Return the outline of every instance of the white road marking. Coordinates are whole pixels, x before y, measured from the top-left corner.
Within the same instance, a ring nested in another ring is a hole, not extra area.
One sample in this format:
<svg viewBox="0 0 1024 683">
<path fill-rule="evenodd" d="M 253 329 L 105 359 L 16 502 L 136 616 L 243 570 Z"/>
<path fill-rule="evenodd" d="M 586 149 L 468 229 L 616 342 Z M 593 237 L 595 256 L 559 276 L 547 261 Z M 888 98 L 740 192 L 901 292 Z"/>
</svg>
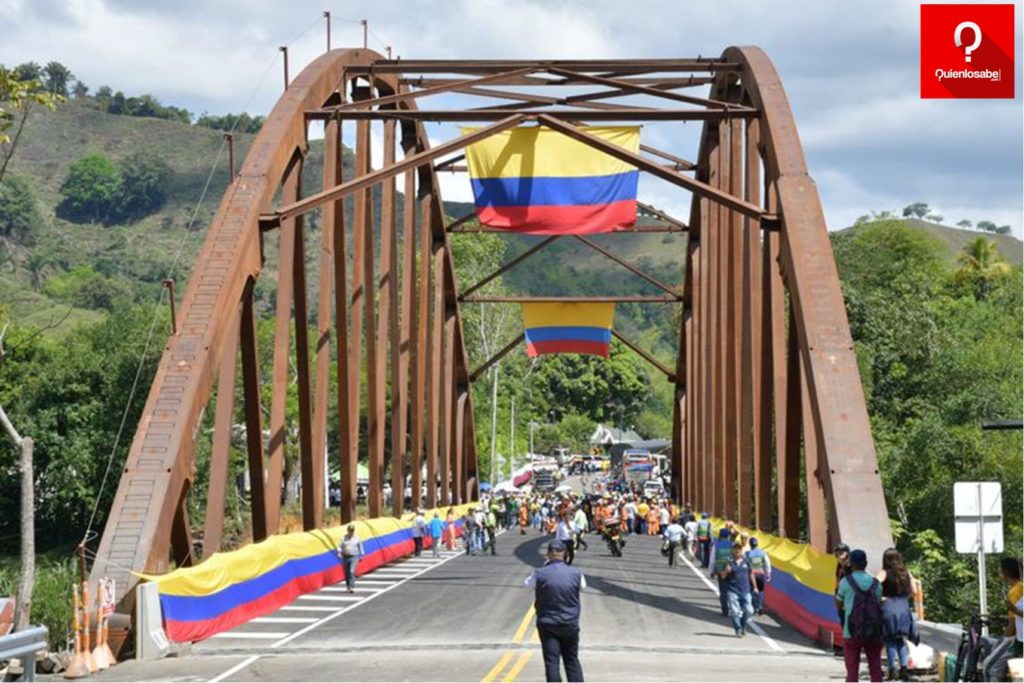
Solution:
<svg viewBox="0 0 1024 683">
<path fill-rule="evenodd" d="M 378 583 L 388 586 L 377 589 L 369 588 L 376 591 L 363 600 L 342 608 L 295 632 L 267 646 L 273 649 L 280 648 L 298 637 L 307 633 L 355 608 L 360 606 L 397 587 L 445 563 L 454 558 L 464 554 L 464 551 L 448 552 L 445 558 L 430 565 L 415 573 L 394 582 L 375 582 L 364 580 L 358 582 L 356 590 L 363 584 L 370 583 Z M 253 655 L 219 675 L 211 679 L 208 683 L 218 683 L 246 668 L 259 659 L 263 655 Z M 317 596 L 306 594 L 297 599 L 317 599 Z M 320 590 L 329 590 L 329 586 Z M 320 596 L 321 600 L 327 596 Z M 280 609 L 288 609 L 287 606 Z M 319 610 L 324 608 L 313 608 Z"/>
<path fill-rule="evenodd" d="M 336 607 L 324 606 L 302 606 L 288 605 L 280 608 L 280 611 L 318 612 L 332 612 L 336 610 Z"/>
<path fill-rule="evenodd" d="M 286 632 L 249 632 L 227 631 L 212 635 L 211 638 L 249 639 L 279 639 L 289 634 Z"/>
<path fill-rule="evenodd" d="M 769 648 L 777 652 L 784 653 L 787 651 L 765 633 L 761 626 L 752 620 L 748 620 L 747 625 L 767 644 Z M 682 558 L 689 568 L 714 592 L 716 596 L 720 593 L 717 586 L 684 555 Z"/>
<path fill-rule="evenodd" d="M 297 600 L 335 602 L 348 602 L 361 600 L 365 598 L 358 596 L 333 596 L 313 594 L 308 594 L 299 596 Z"/>
<path fill-rule="evenodd" d="M 257 617 L 246 623 L 261 623 L 284 624 L 299 624 L 312 623 L 316 621 L 316 618 L 304 617 Z"/>
<path fill-rule="evenodd" d="M 331 586 L 321 588 L 319 592 L 336 593 L 346 593 L 348 592 L 347 588 Z M 370 587 L 357 586 L 355 590 L 357 592 L 377 591 L 382 590 L 384 586 L 368 586 Z"/>
</svg>

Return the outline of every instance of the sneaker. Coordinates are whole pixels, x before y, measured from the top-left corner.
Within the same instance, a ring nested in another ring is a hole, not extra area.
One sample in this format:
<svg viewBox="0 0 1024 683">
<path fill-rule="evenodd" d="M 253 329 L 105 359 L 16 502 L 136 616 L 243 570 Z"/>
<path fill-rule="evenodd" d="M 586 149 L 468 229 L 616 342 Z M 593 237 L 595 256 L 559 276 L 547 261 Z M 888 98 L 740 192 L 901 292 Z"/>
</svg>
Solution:
<svg viewBox="0 0 1024 683">
<path fill-rule="evenodd" d="M 735 634 L 737 638 L 741 638 L 743 637 L 743 633 L 741 630 L 737 630 L 736 629 Z"/>
</svg>

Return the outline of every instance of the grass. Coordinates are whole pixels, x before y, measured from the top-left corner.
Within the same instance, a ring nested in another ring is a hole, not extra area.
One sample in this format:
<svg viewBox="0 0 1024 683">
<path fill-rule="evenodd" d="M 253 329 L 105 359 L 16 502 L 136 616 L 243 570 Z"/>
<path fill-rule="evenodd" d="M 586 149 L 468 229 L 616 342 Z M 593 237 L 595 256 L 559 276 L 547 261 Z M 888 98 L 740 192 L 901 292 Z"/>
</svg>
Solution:
<svg viewBox="0 0 1024 683">
<path fill-rule="evenodd" d="M 31 624 L 46 625 L 49 632 L 49 642 L 51 649 L 60 650 L 66 649 L 72 629 L 73 610 L 72 586 L 78 579 L 77 563 L 70 548 L 52 550 L 36 557 L 36 572 L 32 599 Z M 20 565 L 19 557 L 0 556 L 0 595 L 13 595 L 17 589 Z"/>
</svg>

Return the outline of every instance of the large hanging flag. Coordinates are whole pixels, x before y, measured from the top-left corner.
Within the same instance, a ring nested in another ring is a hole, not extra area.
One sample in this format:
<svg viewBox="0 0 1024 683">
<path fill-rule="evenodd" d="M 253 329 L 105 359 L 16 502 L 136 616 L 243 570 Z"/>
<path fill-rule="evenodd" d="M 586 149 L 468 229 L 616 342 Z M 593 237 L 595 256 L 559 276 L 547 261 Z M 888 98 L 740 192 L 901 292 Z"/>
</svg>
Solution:
<svg viewBox="0 0 1024 683">
<path fill-rule="evenodd" d="M 550 235 L 601 233 L 629 228 L 635 224 L 637 187 L 639 171 L 633 166 L 552 129 L 543 127 L 524 127 L 505 131 L 468 146 L 466 151 L 477 216 L 483 225 L 519 232 Z M 639 150 L 639 127 L 584 127 L 588 133 L 635 153 Z M 474 129 L 463 129 L 464 134 Z"/>
<path fill-rule="evenodd" d="M 614 303 L 523 303 L 522 308 L 528 356 L 532 357 L 555 353 L 581 353 L 608 357 L 614 313 Z"/>
</svg>

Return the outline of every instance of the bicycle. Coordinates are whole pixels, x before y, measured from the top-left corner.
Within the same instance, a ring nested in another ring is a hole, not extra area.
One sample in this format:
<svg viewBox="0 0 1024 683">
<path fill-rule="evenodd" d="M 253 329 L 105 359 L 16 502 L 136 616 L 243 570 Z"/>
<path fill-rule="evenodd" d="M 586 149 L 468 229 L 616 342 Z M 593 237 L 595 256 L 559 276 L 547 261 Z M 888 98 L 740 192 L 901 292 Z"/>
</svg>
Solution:
<svg viewBox="0 0 1024 683">
<path fill-rule="evenodd" d="M 964 629 L 957 653 L 956 666 L 956 681 L 985 681 L 982 664 L 991 652 L 994 644 L 997 640 L 983 634 L 983 628 L 991 626 L 990 618 L 986 615 L 974 614 Z"/>
</svg>

